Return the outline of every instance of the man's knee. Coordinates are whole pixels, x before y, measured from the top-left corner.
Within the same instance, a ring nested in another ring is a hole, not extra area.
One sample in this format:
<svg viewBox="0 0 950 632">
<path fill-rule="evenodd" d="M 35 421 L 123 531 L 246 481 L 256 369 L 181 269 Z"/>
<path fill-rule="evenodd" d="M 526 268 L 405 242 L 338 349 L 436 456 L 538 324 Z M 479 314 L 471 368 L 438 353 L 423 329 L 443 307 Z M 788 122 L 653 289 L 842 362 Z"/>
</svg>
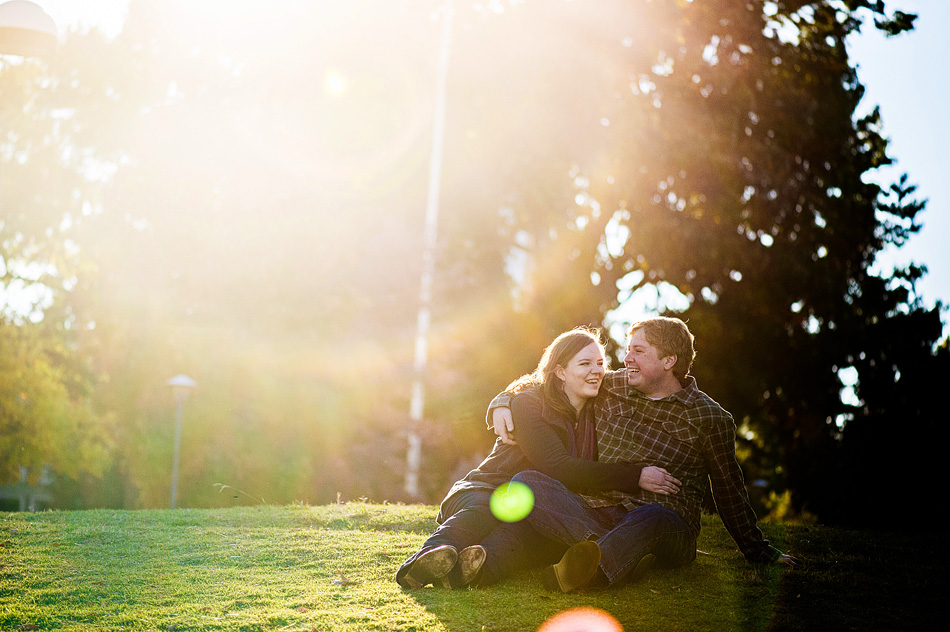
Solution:
<svg viewBox="0 0 950 632">
<path fill-rule="evenodd" d="M 620 522 L 627 527 L 662 532 L 677 532 L 683 530 L 688 530 L 688 526 L 676 512 L 666 507 L 656 504 L 648 504 L 629 511 Z"/>
</svg>

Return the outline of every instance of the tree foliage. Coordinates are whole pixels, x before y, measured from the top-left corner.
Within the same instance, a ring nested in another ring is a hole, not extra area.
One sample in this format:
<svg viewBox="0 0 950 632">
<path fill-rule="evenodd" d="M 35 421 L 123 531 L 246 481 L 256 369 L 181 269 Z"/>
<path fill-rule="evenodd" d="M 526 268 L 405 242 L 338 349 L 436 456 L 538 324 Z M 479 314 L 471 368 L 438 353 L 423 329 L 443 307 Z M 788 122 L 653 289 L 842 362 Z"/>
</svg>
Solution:
<svg viewBox="0 0 950 632">
<path fill-rule="evenodd" d="M 940 306 L 927 310 L 913 291 L 922 270 L 914 267 L 878 277 L 871 268 L 884 245 L 900 245 L 919 228 L 917 216 L 924 206 L 905 177 L 885 190 L 867 176 L 890 161 L 878 111 L 859 119 L 855 113 L 864 91 L 847 56 L 846 41 L 868 15 L 892 35 L 913 27 L 913 17 L 899 12 L 888 18 L 882 2 L 656 2 L 613 4 L 614 21 L 588 26 L 579 15 L 561 16 L 575 39 L 550 46 L 574 54 L 573 45 L 621 64 L 600 64 L 598 80 L 585 91 L 592 68 L 566 75 L 558 85 L 567 103 L 582 102 L 577 126 L 565 116 L 561 129 L 582 129 L 599 140 L 588 152 L 578 140 L 568 151 L 546 144 L 553 154 L 539 169 L 556 169 L 561 156 L 561 182 L 574 187 L 551 204 L 514 206 L 513 248 L 528 248 L 535 274 L 523 285 L 533 294 L 529 309 L 542 312 L 549 323 L 583 314 L 583 303 L 604 310 L 618 305 L 617 287 L 637 289 L 661 285 L 675 288 L 688 306 L 672 311 L 689 322 L 698 339 L 700 359 L 695 371 L 701 385 L 735 413 L 752 454 L 747 463 L 751 475 L 766 478 L 775 491 L 790 490 L 794 506 L 834 520 L 867 515 L 868 500 L 884 490 L 898 492 L 882 469 L 887 444 L 911 447 L 917 432 L 940 437 L 934 396 L 922 394 L 919 367 L 927 366 L 927 375 L 947 377 L 946 354 L 932 352 L 941 335 Z M 855 374 L 860 403 L 842 401 L 842 374 Z M 919 459 L 933 479 L 936 462 L 924 448 Z M 532 182 L 548 182 L 533 172 Z"/>
<path fill-rule="evenodd" d="M 72 116 L 75 92 L 61 100 L 45 65 L 37 61 L 0 59 L 0 256 L 0 475 L 5 481 L 18 479 L 20 466 L 29 469 L 33 483 L 47 464 L 66 477 L 102 472 L 108 462 L 112 414 L 96 405 L 93 388 L 100 377 L 95 370 L 93 334 L 69 297 L 87 270 L 79 253 L 77 238 L 79 228 L 89 217 L 99 187 L 85 175 L 95 155 L 75 137 L 77 126 Z"/>
<path fill-rule="evenodd" d="M 579 324 L 610 324 L 610 311 L 654 288 L 680 301 L 658 305 L 687 319 L 699 342 L 699 385 L 737 415 L 748 474 L 790 494 L 794 505 L 833 520 L 854 517 L 890 484 L 881 467 L 897 444 L 912 452 L 912 428 L 939 436 L 931 393 L 949 371 L 946 346 L 933 350 L 941 335 L 940 307 L 925 309 L 913 287 L 925 270 L 913 267 L 880 276 L 872 271 L 877 253 L 917 232 L 924 205 L 907 177 L 884 187 L 868 176 L 890 162 L 881 115 L 854 116 L 864 92 L 845 47 L 848 36 L 870 23 L 896 36 L 912 28 L 915 17 L 868 0 L 749 2 L 734 0 L 606 0 L 595 3 L 456 3 L 450 50 L 434 309 L 428 349 L 424 462 L 426 499 L 433 501 L 492 444 L 482 422 L 486 401 L 513 378 L 533 367 L 543 347 L 559 332 Z M 33 310 L 7 311 L 7 338 L 37 336 L 44 343 L 9 366 L 36 368 L 30 379 L 48 401 L 71 402 L 114 448 L 110 467 L 86 468 L 105 477 L 80 485 L 88 503 L 159 507 L 167 501 L 174 410 L 164 381 L 185 372 L 200 383 L 185 409 L 180 497 L 187 506 L 239 503 L 214 483 L 272 502 L 334 500 L 337 496 L 400 500 L 411 381 L 442 3 L 276 1 L 272 21 L 177 0 L 132 0 L 125 29 L 113 40 L 93 32 L 68 34 L 55 61 L 3 66 L 2 221 L 4 287 L 34 285 L 47 298 Z M 62 366 L 85 366 L 78 383 Z M 16 388 L 3 398 L 15 410 Z"/>
<path fill-rule="evenodd" d="M 110 432 L 111 416 L 96 407 L 90 395 L 89 386 L 92 382 L 86 365 L 66 337 L 36 324 L 14 324 L 0 320 L 0 467 L 0 476 L 8 480 L 19 480 L 19 467 L 27 468 L 34 483 L 47 464 L 63 475 L 75 477 L 85 472 L 101 473 L 108 463 L 108 452 L 111 447 Z"/>
</svg>

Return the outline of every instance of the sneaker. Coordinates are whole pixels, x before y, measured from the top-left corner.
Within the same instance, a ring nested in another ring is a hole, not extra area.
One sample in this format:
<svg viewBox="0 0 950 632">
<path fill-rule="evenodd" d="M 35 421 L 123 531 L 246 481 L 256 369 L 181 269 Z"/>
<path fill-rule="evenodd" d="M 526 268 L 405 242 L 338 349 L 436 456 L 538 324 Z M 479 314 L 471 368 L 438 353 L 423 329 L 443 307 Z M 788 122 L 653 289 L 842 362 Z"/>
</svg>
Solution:
<svg viewBox="0 0 950 632">
<path fill-rule="evenodd" d="M 450 575 L 450 580 L 453 588 L 461 588 L 467 586 L 472 583 L 479 573 L 487 557 L 487 553 L 483 546 L 478 545 L 474 545 L 464 548 L 458 555 L 458 562 L 456 567 Z"/>
<path fill-rule="evenodd" d="M 408 587 L 417 589 L 431 583 L 435 584 L 437 580 L 446 588 L 452 588 L 447 575 L 455 566 L 459 555 L 455 548 L 450 545 L 441 545 L 423 553 L 414 561 L 402 579 Z"/>
<path fill-rule="evenodd" d="M 542 581 L 545 588 L 550 591 L 567 593 L 587 585 L 598 570 L 601 557 L 601 550 L 595 541 L 583 541 L 571 546 L 557 564 L 545 568 L 542 574 Z"/>
<path fill-rule="evenodd" d="M 633 571 L 630 573 L 629 582 L 636 582 L 644 578 L 644 577 L 653 566 L 656 560 L 656 556 L 653 554 L 646 554 L 637 564 Z"/>
</svg>

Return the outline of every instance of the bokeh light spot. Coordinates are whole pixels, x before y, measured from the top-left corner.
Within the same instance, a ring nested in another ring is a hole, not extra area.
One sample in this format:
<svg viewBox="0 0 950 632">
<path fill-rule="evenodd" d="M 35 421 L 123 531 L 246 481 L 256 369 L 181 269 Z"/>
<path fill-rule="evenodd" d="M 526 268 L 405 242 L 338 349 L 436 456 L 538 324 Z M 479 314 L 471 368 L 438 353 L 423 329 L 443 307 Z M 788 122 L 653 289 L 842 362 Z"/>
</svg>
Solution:
<svg viewBox="0 0 950 632">
<path fill-rule="evenodd" d="M 533 508 L 534 502 L 534 494 L 528 486 L 519 482 L 510 482 L 500 486 L 491 494 L 489 505 L 492 514 L 498 519 L 504 522 L 517 522 L 527 517 Z"/>
<path fill-rule="evenodd" d="M 331 96 L 339 96 L 345 92 L 348 86 L 348 82 L 345 76 L 340 72 L 336 70 L 331 70 L 326 73 L 324 81 L 324 88 L 326 93 Z"/>
<path fill-rule="evenodd" d="M 590 607 L 579 607 L 557 613 L 542 624 L 537 632 L 623 632 L 623 628 L 613 616 L 602 610 Z"/>
</svg>

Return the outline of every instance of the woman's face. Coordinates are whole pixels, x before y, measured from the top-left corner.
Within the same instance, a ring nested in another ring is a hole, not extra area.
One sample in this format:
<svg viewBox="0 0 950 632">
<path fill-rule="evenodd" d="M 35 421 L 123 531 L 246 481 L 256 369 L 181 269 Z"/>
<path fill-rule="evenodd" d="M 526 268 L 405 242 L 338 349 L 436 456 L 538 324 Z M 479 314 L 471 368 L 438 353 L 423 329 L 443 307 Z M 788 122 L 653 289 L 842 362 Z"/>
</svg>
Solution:
<svg viewBox="0 0 950 632">
<path fill-rule="evenodd" d="M 555 373 L 558 378 L 562 380 L 565 393 L 573 406 L 579 411 L 587 400 L 597 395 L 605 373 L 605 359 L 600 345 L 593 342 L 569 360 L 566 366 L 558 366 Z"/>
</svg>

